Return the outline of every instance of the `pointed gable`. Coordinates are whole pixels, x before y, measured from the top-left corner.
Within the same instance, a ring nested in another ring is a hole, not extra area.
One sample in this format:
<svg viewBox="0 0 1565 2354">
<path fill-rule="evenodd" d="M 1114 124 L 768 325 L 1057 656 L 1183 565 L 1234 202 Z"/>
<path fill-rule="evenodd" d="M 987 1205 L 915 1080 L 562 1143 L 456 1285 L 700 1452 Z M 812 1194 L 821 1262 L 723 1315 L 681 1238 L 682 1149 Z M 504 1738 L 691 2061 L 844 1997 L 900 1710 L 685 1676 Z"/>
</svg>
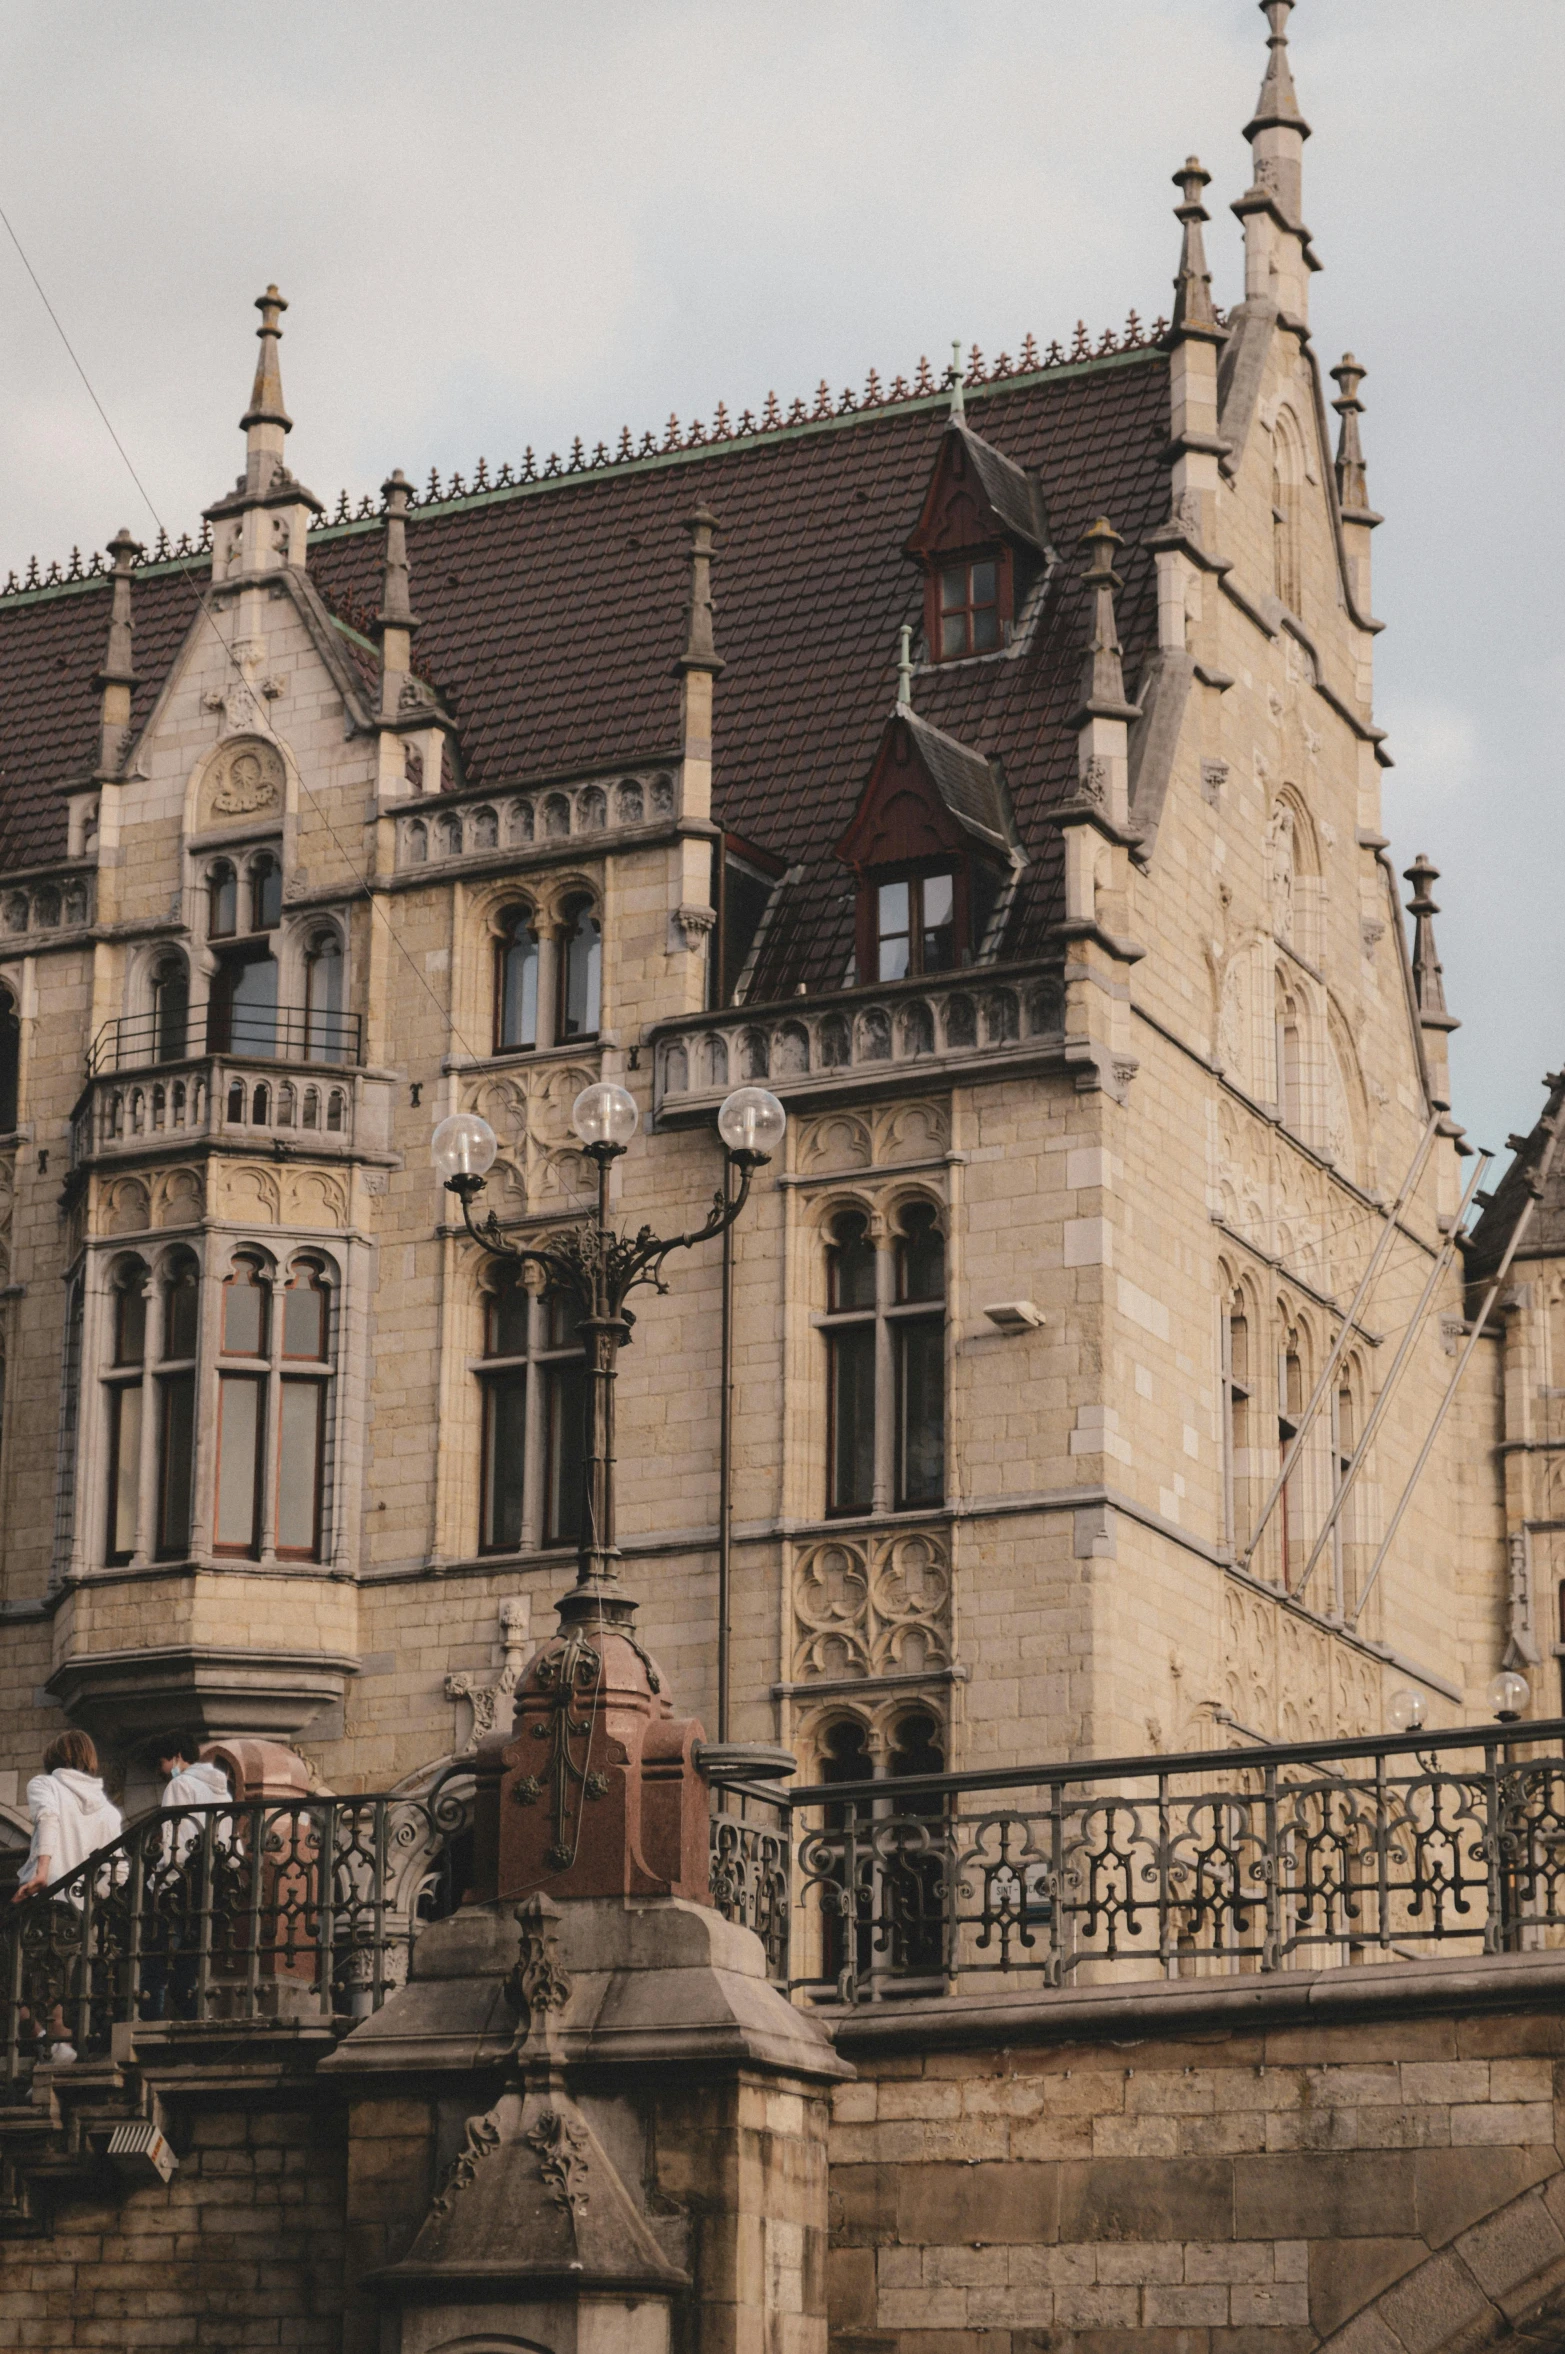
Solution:
<svg viewBox="0 0 1565 2354">
<path fill-rule="evenodd" d="M 853 819 L 836 846 L 836 855 L 860 872 L 943 856 L 964 855 L 976 847 L 1007 862 L 1016 837 L 1008 797 L 997 765 L 921 719 L 909 709 L 899 708 L 887 721 Z"/>
<path fill-rule="evenodd" d="M 905 553 L 924 562 L 1002 540 L 1019 542 L 1041 555 L 1050 544 L 1040 488 L 1033 477 L 959 420 L 953 419 L 946 429 L 915 528 L 905 544 Z"/>
</svg>

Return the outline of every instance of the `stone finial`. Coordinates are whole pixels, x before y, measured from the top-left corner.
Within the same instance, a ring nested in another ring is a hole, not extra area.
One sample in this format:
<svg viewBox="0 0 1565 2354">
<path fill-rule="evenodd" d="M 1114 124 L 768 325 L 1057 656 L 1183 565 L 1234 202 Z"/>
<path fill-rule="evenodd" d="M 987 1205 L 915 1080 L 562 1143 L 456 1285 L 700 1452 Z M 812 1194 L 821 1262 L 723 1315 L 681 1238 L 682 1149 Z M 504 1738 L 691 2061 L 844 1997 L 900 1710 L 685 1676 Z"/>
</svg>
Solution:
<svg viewBox="0 0 1565 2354">
<path fill-rule="evenodd" d="M 951 422 L 965 421 L 964 372 L 962 362 L 962 344 L 960 338 L 955 338 L 952 345 L 952 361 L 945 380 L 949 390 L 950 401 L 949 415 Z"/>
<path fill-rule="evenodd" d="M 257 426 L 276 426 L 286 433 L 293 424 L 283 404 L 278 347 L 283 332 L 279 322 L 287 303 L 273 283 L 254 304 L 262 315 L 262 324 L 256 332 L 261 344 L 248 410 L 241 420 L 241 427 L 248 433 Z"/>
<path fill-rule="evenodd" d="M 687 614 L 687 642 L 676 668 L 680 673 L 703 672 L 715 677 L 725 666 L 715 653 L 711 568 L 715 560 L 712 537 L 719 527 L 716 518 L 703 502 L 685 521 L 690 537 L 691 586 Z"/>
<path fill-rule="evenodd" d="M 105 661 L 93 682 L 100 696 L 100 743 L 97 773 L 102 779 L 117 775 L 123 758 L 130 720 L 132 696 L 137 680 L 134 668 L 132 595 L 134 566 L 144 550 L 123 525 L 106 548 L 113 562 L 111 607 Z"/>
<path fill-rule="evenodd" d="M 1349 351 L 1330 373 L 1340 387 L 1340 396 L 1331 403 L 1342 421 L 1335 464 L 1340 506 L 1345 517 L 1369 510 L 1366 469 L 1358 422 L 1365 406 L 1358 396 L 1359 387 L 1367 372 Z"/>
<path fill-rule="evenodd" d="M 382 485 L 385 520 L 385 537 L 380 604 L 373 625 L 378 636 L 389 626 L 412 633 L 420 624 L 412 611 L 409 593 L 409 568 L 406 549 L 406 518 L 412 490 L 401 468 L 396 468 Z"/>
<path fill-rule="evenodd" d="M 1205 335 L 1215 340 L 1220 337 L 1211 295 L 1211 280 L 1204 250 L 1203 225 L 1211 218 L 1202 201 L 1202 193 L 1212 177 L 1192 154 L 1172 177 L 1182 196 L 1174 215 L 1184 225 L 1170 337 L 1170 341 L 1192 335 Z"/>
<path fill-rule="evenodd" d="M 898 682 L 896 704 L 898 711 L 912 712 L 912 686 L 913 664 L 911 650 L 912 627 L 904 622 L 899 629 L 899 645 L 897 667 Z"/>
<path fill-rule="evenodd" d="M 1442 969 L 1435 944 L 1433 918 L 1440 910 L 1431 893 L 1431 885 L 1439 879 L 1439 872 L 1422 852 L 1405 873 L 1405 879 L 1413 885 L 1413 895 L 1407 904 L 1415 925 L 1412 964 L 1415 997 L 1420 1021 L 1432 1027 L 1451 1028 L 1457 1026 L 1446 1005 Z"/>
<path fill-rule="evenodd" d="M 1082 536 L 1080 546 L 1091 551 L 1091 561 L 1082 581 L 1093 594 L 1092 631 L 1084 662 L 1081 715 L 1094 718 L 1132 719 L 1138 714 L 1125 695 L 1121 645 L 1118 637 L 1114 598 L 1123 581 L 1114 568 L 1114 552 L 1125 543 L 1106 518 L 1098 518 Z"/>
<path fill-rule="evenodd" d="M 1268 23 L 1268 57 L 1255 115 L 1243 133 L 1252 143 L 1260 132 L 1280 127 L 1292 130 L 1302 138 L 1310 136 L 1310 128 L 1299 111 L 1288 54 L 1287 23 L 1296 0 L 1258 0 Z"/>
</svg>

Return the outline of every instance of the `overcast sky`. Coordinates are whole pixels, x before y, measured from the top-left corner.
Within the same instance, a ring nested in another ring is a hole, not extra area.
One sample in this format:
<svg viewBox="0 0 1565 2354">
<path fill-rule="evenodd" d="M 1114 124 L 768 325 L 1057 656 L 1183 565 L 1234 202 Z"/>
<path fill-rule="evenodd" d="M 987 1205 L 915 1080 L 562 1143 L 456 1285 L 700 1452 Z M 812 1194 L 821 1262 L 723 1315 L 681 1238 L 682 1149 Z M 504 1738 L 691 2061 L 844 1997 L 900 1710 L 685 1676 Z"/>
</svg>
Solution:
<svg viewBox="0 0 1565 2354">
<path fill-rule="evenodd" d="M 373 489 L 393 463 L 418 476 L 601 438 L 792 395 L 942 359 L 954 335 L 994 353 L 1166 309 L 1177 242 L 1168 174 L 1193 149 L 1213 172 L 1211 249 L 1218 300 L 1241 295 L 1240 230 L 1226 208 L 1248 182 L 1243 137 L 1264 62 L 1264 22 L 1243 0 L 605 0 L 227 6 L 164 0 L 123 8 L 0 0 L 0 199 L 157 511 L 177 534 L 233 477 L 253 355 L 251 298 L 274 278 L 291 301 L 282 356 L 295 470 L 322 496 Z M 1325 266 L 1311 293 L 1323 364 L 1350 345 L 1367 365 L 1365 436 L 1377 533 L 1378 714 L 1395 757 L 1386 813 L 1399 867 L 1422 849 L 1437 861 L 1459 1117 L 1486 1143 L 1535 1118 L 1541 1073 L 1565 1059 L 1558 913 L 1565 858 L 1559 783 L 1562 307 L 1564 15 L 1558 0 L 1300 0 L 1290 32 L 1306 119 L 1305 213 Z M 0 241 L 0 570 L 154 527 L 12 247 Z"/>
</svg>

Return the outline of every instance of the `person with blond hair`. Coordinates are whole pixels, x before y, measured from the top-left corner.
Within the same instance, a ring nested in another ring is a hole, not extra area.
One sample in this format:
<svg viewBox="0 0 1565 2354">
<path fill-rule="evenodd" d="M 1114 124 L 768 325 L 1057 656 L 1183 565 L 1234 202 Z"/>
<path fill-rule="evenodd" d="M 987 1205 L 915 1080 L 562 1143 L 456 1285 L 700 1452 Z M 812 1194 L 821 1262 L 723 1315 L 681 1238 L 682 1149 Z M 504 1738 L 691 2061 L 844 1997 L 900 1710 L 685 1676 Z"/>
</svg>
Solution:
<svg viewBox="0 0 1565 2354">
<path fill-rule="evenodd" d="M 31 1843 L 12 1902 L 20 1903 L 73 1872 L 89 1855 L 118 1838 L 123 1826 L 120 1812 L 106 1796 L 94 1743 L 84 1731 L 73 1728 L 58 1735 L 45 1750 L 42 1772 L 28 1781 L 26 1799 L 33 1827 Z"/>
</svg>

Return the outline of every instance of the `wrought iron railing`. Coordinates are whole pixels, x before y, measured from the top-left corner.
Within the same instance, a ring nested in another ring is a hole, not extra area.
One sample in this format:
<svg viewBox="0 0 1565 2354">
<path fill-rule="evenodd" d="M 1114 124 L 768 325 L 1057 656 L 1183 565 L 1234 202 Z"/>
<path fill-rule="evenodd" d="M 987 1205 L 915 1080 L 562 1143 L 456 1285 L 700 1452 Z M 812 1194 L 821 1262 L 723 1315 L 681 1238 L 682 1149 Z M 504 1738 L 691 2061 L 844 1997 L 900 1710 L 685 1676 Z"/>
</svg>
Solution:
<svg viewBox="0 0 1565 2354">
<path fill-rule="evenodd" d="M 1410 1736 L 1099 1761 L 793 1789 L 772 1800 L 791 1820 L 792 1880 L 783 1932 L 779 1833 L 737 1816 L 716 1845 L 714 1900 L 767 1935 L 775 1971 L 805 2001 L 857 2003 L 1010 1984 L 1056 1989 L 1077 1980 L 1267 1972 L 1419 1957 L 1435 1952 L 1504 1953 L 1565 1940 L 1565 1719 Z"/>
<path fill-rule="evenodd" d="M 713 1776 L 710 1838 L 711 1886 L 715 1907 L 727 1918 L 753 1930 L 765 1948 L 770 1979 L 786 1987 L 789 1977 L 792 1834 L 788 1798 L 773 1785 L 759 1786 Z"/>
<path fill-rule="evenodd" d="M 88 1059 L 88 1077 L 153 1068 L 219 1055 L 295 1063 L 358 1064 L 362 1059 L 362 1021 L 359 1015 L 288 1006 L 268 1007 L 212 1004 L 202 1013 L 177 1018 L 164 1010 L 117 1017 L 105 1022 L 93 1040 Z"/>
<path fill-rule="evenodd" d="M 422 1797 L 361 1796 L 239 1802 L 160 1812 L 143 1818 L 48 1889 L 0 1917 L 0 2025 L 5 2033 L 0 2082 L 9 2085 L 61 2045 L 79 2058 L 107 2051 L 117 2024 L 160 2021 L 244 2023 L 293 2019 L 351 2027 L 405 1980 L 412 1945 L 423 1923 L 459 1903 L 470 1800 L 456 1784 Z"/>
</svg>

